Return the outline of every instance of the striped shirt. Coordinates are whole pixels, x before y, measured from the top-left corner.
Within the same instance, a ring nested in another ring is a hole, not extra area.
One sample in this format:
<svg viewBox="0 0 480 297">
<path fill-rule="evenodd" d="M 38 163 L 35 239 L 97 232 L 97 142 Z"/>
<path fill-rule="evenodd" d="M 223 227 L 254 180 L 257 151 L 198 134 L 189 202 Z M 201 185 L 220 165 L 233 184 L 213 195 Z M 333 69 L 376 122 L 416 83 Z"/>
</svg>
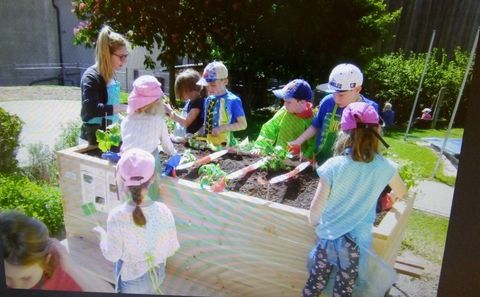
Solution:
<svg viewBox="0 0 480 297">
<path fill-rule="evenodd" d="M 337 156 L 329 159 L 320 167 L 317 170 L 318 175 L 324 178 L 326 182 L 330 187 L 330 193 L 326 205 L 316 229 L 317 236 L 322 239 L 326 239 L 333 240 L 358 228 L 363 233 L 368 230 L 370 234 L 362 234 L 368 237 L 371 233 L 375 217 L 376 202 L 381 192 L 393 177 L 396 171 L 396 164 L 389 160 L 377 154 L 370 163 L 353 161 L 350 156 Z"/>
</svg>

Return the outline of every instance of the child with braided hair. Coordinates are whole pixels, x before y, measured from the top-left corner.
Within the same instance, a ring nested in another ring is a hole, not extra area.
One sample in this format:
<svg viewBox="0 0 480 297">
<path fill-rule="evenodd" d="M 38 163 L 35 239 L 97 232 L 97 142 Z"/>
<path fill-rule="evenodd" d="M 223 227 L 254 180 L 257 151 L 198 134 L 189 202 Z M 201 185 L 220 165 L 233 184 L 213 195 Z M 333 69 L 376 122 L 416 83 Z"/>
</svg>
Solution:
<svg viewBox="0 0 480 297">
<path fill-rule="evenodd" d="M 108 216 L 106 232 L 102 227 L 97 226 L 93 229 L 100 234 L 100 247 L 105 258 L 110 261 L 115 263 L 115 274 L 117 290 L 121 293 L 156 294 L 161 293 L 160 286 L 165 276 L 166 259 L 174 254 L 179 247 L 173 215 L 167 206 L 160 202 L 149 199 L 147 192 L 154 176 L 155 166 L 154 156 L 143 150 L 134 148 L 124 152 L 117 165 L 117 177 L 120 181 L 120 185 L 126 188 L 132 199 L 111 210 Z"/>
</svg>

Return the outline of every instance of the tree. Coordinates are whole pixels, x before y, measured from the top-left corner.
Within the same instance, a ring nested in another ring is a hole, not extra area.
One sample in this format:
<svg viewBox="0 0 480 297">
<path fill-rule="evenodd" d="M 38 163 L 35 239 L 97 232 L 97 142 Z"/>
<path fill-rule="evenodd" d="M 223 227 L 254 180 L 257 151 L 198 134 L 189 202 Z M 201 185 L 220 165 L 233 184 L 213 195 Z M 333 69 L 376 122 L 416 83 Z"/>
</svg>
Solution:
<svg viewBox="0 0 480 297">
<path fill-rule="evenodd" d="M 103 25 L 108 24 L 116 31 L 125 35 L 134 46 L 143 46 L 152 54 L 154 47 L 160 48 L 160 54 L 155 58 L 168 68 L 170 75 L 170 94 L 171 100 L 175 101 L 173 82 L 174 84 L 174 67 L 179 57 L 188 56 L 194 59 L 207 59 L 209 53 L 206 44 L 208 40 L 206 32 L 195 32 L 191 30 L 194 25 L 193 11 L 186 8 L 186 1 L 168 0 L 164 1 L 148 0 L 139 1 L 127 0 L 120 1 L 110 0 L 74 0 L 72 3 L 74 12 L 80 20 L 84 20 L 76 29 L 75 40 L 76 44 L 84 44 L 88 47 L 93 46 L 99 31 Z M 153 69 L 157 63 L 150 56 L 145 56 L 144 67 Z"/>
<path fill-rule="evenodd" d="M 426 58 L 427 53 L 406 53 L 400 51 L 373 58 L 364 70 L 368 79 L 364 85 L 366 93 L 383 105 L 387 101 L 393 104 L 396 114 L 397 123 L 407 123 L 409 118 Z M 415 116 L 419 116 L 422 109 L 426 107 L 435 108 L 439 91 L 443 88 L 443 98 L 440 117 L 447 120 L 451 117 L 460 86 L 462 82 L 468 61 L 468 54 L 459 48 L 455 50 L 452 57 L 448 57 L 444 49 L 433 48 L 420 95 Z M 457 115 L 457 123 L 462 123 L 465 111 Z M 463 98 L 461 107 L 466 105 L 467 98 Z"/>
<path fill-rule="evenodd" d="M 223 1 L 219 0 L 166 0 L 162 1 L 148 0 L 144 1 L 122 0 L 75 0 L 74 11 L 80 19 L 89 21 L 77 34 L 77 41 L 84 43 L 90 42 L 102 24 L 107 23 L 116 30 L 127 35 L 134 45 L 144 46 L 151 50 L 156 45 L 163 52 L 156 58 L 173 71 L 173 66 L 179 57 L 185 56 L 198 61 L 206 62 L 216 59 L 225 61 L 229 69 L 232 86 L 240 92 L 247 112 L 254 108 L 271 104 L 266 95 L 266 89 L 272 78 L 285 82 L 297 77 L 302 77 L 314 84 L 325 81 L 330 70 L 339 62 L 350 61 L 362 66 L 375 52 L 388 36 L 388 27 L 399 18 L 400 11 L 388 12 L 384 0 L 307 0 L 289 1 L 267 0 L 258 1 L 248 0 Z M 146 65 L 152 66 L 154 62 L 151 58 L 146 58 Z"/>
</svg>

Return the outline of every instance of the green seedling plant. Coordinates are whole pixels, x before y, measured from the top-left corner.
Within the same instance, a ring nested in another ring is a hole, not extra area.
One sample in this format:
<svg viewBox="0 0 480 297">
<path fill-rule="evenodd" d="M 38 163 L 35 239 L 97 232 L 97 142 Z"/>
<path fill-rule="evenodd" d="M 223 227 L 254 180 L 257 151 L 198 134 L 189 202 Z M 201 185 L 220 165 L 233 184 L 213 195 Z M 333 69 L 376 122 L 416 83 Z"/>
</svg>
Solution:
<svg viewBox="0 0 480 297">
<path fill-rule="evenodd" d="M 285 164 L 285 160 L 294 157 L 287 149 L 280 146 L 273 146 L 273 142 L 265 139 L 261 141 L 260 146 L 260 150 L 261 154 L 271 157 L 267 162 L 262 168 L 271 170 L 276 171 L 288 168 L 289 167 Z"/>
<path fill-rule="evenodd" d="M 198 171 L 200 178 L 200 187 L 204 190 L 206 186 L 210 186 L 214 192 L 219 192 L 223 191 L 226 185 L 226 178 L 227 173 L 221 169 L 219 164 L 205 164 L 200 167 Z"/>
<path fill-rule="evenodd" d="M 182 154 L 181 158 L 183 161 L 183 163 L 187 163 L 195 161 L 196 159 L 195 155 L 193 155 L 190 149 L 186 149 Z"/>
<path fill-rule="evenodd" d="M 241 141 L 237 141 L 236 145 L 234 146 L 238 151 L 243 152 L 252 152 L 255 148 L 255 142 L 250 142 L 248 136 L 246 138 Z"/>
<path fill-rule="evenodd" d="M 114 124 L 110 126 L 108 126 L 106 131 L 98 130 L 96 132 L 96 137 L 98 144 L 99 149 L 104 153 L 110 150 L 112 146 L 119 146 L 120 144 L 121 137 L 120 136 L 120 125 L 118 124 Z"/>
</svg>

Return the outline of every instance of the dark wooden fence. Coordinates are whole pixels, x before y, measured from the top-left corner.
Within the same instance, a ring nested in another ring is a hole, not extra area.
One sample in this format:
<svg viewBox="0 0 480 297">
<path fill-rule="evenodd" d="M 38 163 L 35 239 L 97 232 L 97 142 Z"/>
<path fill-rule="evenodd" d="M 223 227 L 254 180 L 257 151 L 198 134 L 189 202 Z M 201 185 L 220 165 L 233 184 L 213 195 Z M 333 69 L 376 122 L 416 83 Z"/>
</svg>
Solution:
<svg viewBox="0 0 480 297">
<path fill-rule="evenodd" d="M 480 0 L 385 0 L 390 10 L 397 9 L 403 7 L 402 15 L 392 31 L 396 36 L 391 43 L 385 45 L 384 51 L 388 51 L 397 50 L 401 48 L 406 51 L 423 52 L 427 52 L 433 29 L 436 33 L 434 47 L 443 48 L 450 54 L 452 53 L 454 48 L 458 46 L 467 51 L 471 50 L 477 29 L 480 25 Z"/>
</svg>

